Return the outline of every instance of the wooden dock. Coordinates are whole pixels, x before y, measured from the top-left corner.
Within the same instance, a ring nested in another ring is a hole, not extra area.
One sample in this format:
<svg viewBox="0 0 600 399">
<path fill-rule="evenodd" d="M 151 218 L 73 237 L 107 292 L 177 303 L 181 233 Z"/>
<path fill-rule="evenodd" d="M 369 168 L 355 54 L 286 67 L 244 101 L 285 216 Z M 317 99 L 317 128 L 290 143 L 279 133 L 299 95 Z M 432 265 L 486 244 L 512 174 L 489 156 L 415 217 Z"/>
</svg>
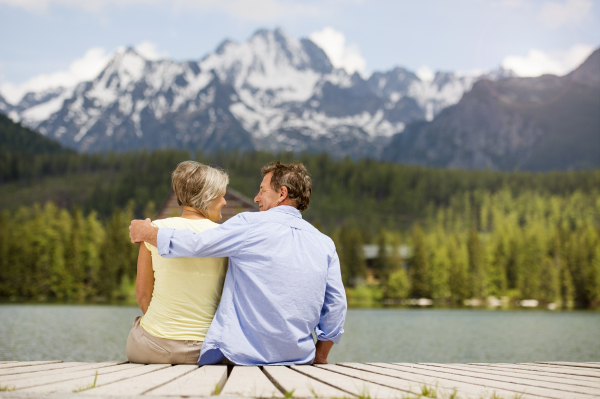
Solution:
<svg viewBox="0 0 600 399">
<path fill-rule="evenodd" d="M 363 399 L 428 397 L 433 398 L 522 398 L 578 399 L 600 398 L 600 363 L 543 362 L 512 364 L 503 363 L 483 364 L 385 363 L 341 363 L 336 365 L 298 366 L 286 367 L 280 366 L 249 367 L 178 365 L 146 365 L 115 361 L 100 363 L 49 361 L 0 362 L 0 399 L 67 398 L 121 398 L 146 397 L 150 399 L 185 397 L 206 397 L 211 396 L 257 398 L 354 398 Z"/>
</svg>

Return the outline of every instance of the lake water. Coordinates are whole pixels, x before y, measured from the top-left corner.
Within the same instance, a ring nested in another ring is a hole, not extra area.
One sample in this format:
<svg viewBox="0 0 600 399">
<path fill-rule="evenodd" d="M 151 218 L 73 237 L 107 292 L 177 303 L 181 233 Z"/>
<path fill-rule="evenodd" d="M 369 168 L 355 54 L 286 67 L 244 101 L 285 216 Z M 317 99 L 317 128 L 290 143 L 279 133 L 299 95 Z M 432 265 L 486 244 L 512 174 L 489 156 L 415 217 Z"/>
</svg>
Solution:
<svg viewBox="0 0 600 399">
<path fill-rule="evenodd" d="M 333 347 L 329 362 L 355 361 L 360 362 L 519 362 L 544 361 L 600 361 L 600 311 L 564 311 L 558 312 L 530 310 L 408 309 L 349 309 L 345 327 L 346 332 L 340 344 Z M 119 306 L 28 305 L 0 305 L 0 360 L 42 360 L 61 359 L 67 361 L 92 361 L 125 360 L 125 342 L 134 317 L 141 314 L 139 308 Z"/>
</svg>

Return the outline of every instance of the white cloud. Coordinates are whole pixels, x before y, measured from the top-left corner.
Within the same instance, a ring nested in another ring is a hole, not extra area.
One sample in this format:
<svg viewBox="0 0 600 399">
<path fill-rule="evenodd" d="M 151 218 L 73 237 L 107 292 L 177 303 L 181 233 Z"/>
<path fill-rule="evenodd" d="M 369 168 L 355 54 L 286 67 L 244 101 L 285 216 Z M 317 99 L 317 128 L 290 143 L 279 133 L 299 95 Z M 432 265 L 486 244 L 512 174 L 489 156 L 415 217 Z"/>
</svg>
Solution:
<svg viewBox="0 0 600 399">
<path fill-rule="evenodd" d="M 431 81 L 435 78 L 435 74 L 434 73 L 428 66 L 424 65 L 417 70 L 415 74 L 423 81 Z"/>
<path fill-rule="evenodd" d="M 148 41 L 143 41 L 134 47 L 135 51 L 143 57 L 149 60 L 154 60 L 163 59 L 167 57 L 168 53 L 159 52 L 158 47 L 155 43 Z"/>
<path fill-rule="evenodd" d="M 560 76 L 567 74 L 580 65 L 593 51 L 595 47 L 584 44 L 577 44 L 565 51 L 544 52 L 540 50 L 533 49 L 528 52 L 527 56 L 514 55 L 506 56 L 502 62 L 502 67 L 513 70 L 518 76 L 531 77 L 539 76 L 543 74 L 552 74 Z"/>
<path fill-rule="evenodd" d="M 24 95 L 30 92 L 37 92 L 60 87 L 67 88 L 72 87 L 83 81 L 93 80 L 106 66 L 108 62 L 114 55 L 114 51 L 109 53 L 104 48 L 94 47 L 86 51 L 82 58 L 74 60 L 69 66 L 67 70 L 44 74 L 37 75 L 22 83 L 18 84 L 5 82 L 0 85 L 0 94 L 9 102 L 13 104 L 17 103 L 22 99 Z M 143 41 L 133 48 L 143 57 L 150 60 L 155 60 L 164 58 L 169 54 L 160 52 L 155 43 L 148 41 Z M 115 50 L 122 49 L 122 47 Z"/>
<path fill-rule="evenodd" d="M 567 0 L 564 2 L 550 2 L 546 3 L 542 6 L 541 15 L 542 21 L 551 28 L 557 28 L 564 25 L 569 25 L 578 23 L 588 16 L 589 16 L 593 4 L 591 0 Z"/>
<path fill-rule="evenodd" d="M 14 84 L 7 81 L 0 86 L 0 90 L 5 99 L 13 104 L 18 102 L 28 92 L 45 90 L 53 88 L 64 87 L 71 87 L 82 81 L 90 80 L 97 76 L 106 65 L 110 57 L 103 48 L 95 47 L 86 51 L 82 58 L 74 60 L 66 71 L 59 71 L 47 74 L 41 74 L 36 76 L 21 84 Z"/>
<path fill-rule="evenodd" d="M 321 30 L 311 33 L 308 37 L 322 49 L 327 55 L 335 68 L 342 68 L 351 74 L 355 72 L 363 72 L 366 66 L 366 61 L 361 55 L 358 47 L 354 45 L 346 45 L 346 40 L 345 35 L 341 32 L 337 31 L 330 27 L 327 27 Z"/>
</svg>

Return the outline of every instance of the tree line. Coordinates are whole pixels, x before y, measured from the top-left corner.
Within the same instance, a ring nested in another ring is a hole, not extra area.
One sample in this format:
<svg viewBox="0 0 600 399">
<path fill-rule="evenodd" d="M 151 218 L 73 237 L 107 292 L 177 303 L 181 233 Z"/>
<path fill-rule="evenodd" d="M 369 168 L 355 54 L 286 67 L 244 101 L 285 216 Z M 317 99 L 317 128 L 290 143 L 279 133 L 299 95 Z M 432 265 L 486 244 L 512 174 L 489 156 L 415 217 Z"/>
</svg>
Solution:
<svg viewBox="0 0 600 399">
<path fill-rule="evenodd" d="M 101 222 L 96 211 L 86 215 L 76 208 L 71 211 L 59 208 L 52 203 L 47 203 L 43 206 L 20 207 L 16 212 L 3 211 L 0 216 L 0 297 L 70 300 L 80 301 L 91 300 L 107 301 L 127 297 L 135 280 L 138 247 L 130 243 L 128 233 L 129 222 L 133 217 L 133 202 L 123 209 L 116 209 L 111 217 Z"/>
<path fill-rule="evenodd" d="M 313 178 L 313 197 L 304 217 L 335 240 L 341 260 L 344 280 L 351 296 L 365 296 L 388 301 L 424 297 L 445 303 L 461 303 L 466 299 L 494 296 L 595 307 L 599 301 L 600 258 L 599 249 L 600 205 L 599 201 L 600 170 L 539 173 L 449 170 L 396 164 L 371 160 L 335 159 L 326 154 L 273 154 L 264 152 L 196 154 L 171 149 L 151 152 L 83 154 L 70 152 L 35 155 L 9 151 L 10 157 L 0 159 L 0 191 L 3 210 L 0 217 L 0 296 L 35 297 L 81 300 L 122 298 L 134 282 L 137 247 L 128 242 L 127 227 L 131 218 L 152 216 L 170 192 L 170 174 L 180 160 L 193 159 L 221 167 L 230 173 L 230 186 L 253 198 L 261 180 L 260 167 L 276 159 L 286 162 L 297 160 L 306 165 Z M 364 260 L 363 244 L 377 244 L 378 254 L 374 260 Z M 402 255 L 398 249 L 404 246 L 411 250 Z"/>
<path fill-rule="evenodd" d="M 563 306 L 599 306 L 600 299 L 600 199 L 596 193 L 586 194 L 576 192 L 566 196 L 546 196 L 530 191 L 514 196 L 507 189 L 494 194 L 478 191 L 453 197 L 448 206 L 430 209 L 424 220 L 405 231 L 382 228 L 368 241 L 369 236 L 357 226 L 340 225 L 332 233 L 340 259 L 344 283 L 349 290 L 350 299 L 395 300 L 410 298 L 431 298 L 440 303 L 461 304 L 464 300 L 489 298 L 531 299 Z M 117 208 L 109 219 L 101 220 L 96 212 L 85 214 L 76 208 L 70 211 L 50 203 L 19 208 L 16 212 L 3 211 L 0 215 L 0 297 L 40 298 L 55 298 L 61 300 L 111 300 L 128 297 L 135 279 L 138 247 L 129 242 L 127 226 L 134 215 L 135 204 L 131 201 L 124 209 Z M 377 255 L 368 266 L 364 256 L 363 244 L 376 244 Z M 156 208 L 151 201 L 145 208 L 143 216 L 154 217 Z M 399 250 L 403 245 L 410 250 L 403 253 Z M 372 276 L 371 284 L 366 284 L 369 272 Z"/>
<path fill-rule="evenodd" d="M 483 191 L 458 195 L 452 198 L 448 206 L 430 210 L 424 222 L 415 224 L 409 231 L 403 232 L 382 229 L 372 242 L 378 246 L 378 253 L 371 266 L 378 283 L 369 288 L 361 284 L 367 276 L 366 262 L 356 249 L 364 242 L 359 228 L 340 227 L 333 235 L 341 260 L 345 285 L 358 288 L 357 294 L 363 299 L 379 299 L 432 298 L 439 303 L 460 304 L 469 299 L 504 298 L 512 300 L 535 299 L 542 303 L 566 307 L 576 305 L 585 307 L 600 306 L 600 200 L 598 193 L 586 194 L 577 192 L 564 196 L 546 196 L 530 191 L 515 196 L 506 189 L 494 194 Z M 411 250 L 408 256 L 401 256 L 397 248 L 406 243 Z"/>
<path fill-rule="evenodd" d="M 190 159 L 221 167 L 229 172 L 231 186 L 251 198 L 255 195 L 261 180 L 260 167 L 279 158 L 283 163 L 296 160 L 305 164 L 313 177 L 313 194 L 310 208 L 304 213 L 307 219 L 320 222 L 328 233 L 341 224 L 360 226 L 368 234 L 373 235 L 382 227 L 393 229 L 406 229 L 424 217 L 428 210 L 449 205 L 451 198 L 459 194 L 483 190 L 493 193 L 508 189 L 514 196 L 528 190 L 544 195 L 567 195 L 576 191 L 589 194 L 600 187 L 600 170 L 591 170 L 541 173 L 454 170 L 395 164 L 367 159 L 337 159 L 326 154 L 249 152 L 243 153 L 237 152 L 206 154 L 172 150 L 162 150 L 150 152 L 83 154 L 72 153 L 28 155 L 15 151 L 0 159 L 0 208 L 15 210 L 18 206 L 49 201 L 70 209 L 77 207 L 87 213 L 95 210 L 101 219 L 109 218 L 116 208 L 124 208 L 131 199 L 135 200 L 134 215 L 140 216 L 148 202 L 152 201 L 160 206 L 170 192 L 170 174 L 179 161 Z M 46 190 L 37 189 L 45 185 L 51 186 Z M 27 190 L 27 195 L 16 195 Z"/>
</svg>

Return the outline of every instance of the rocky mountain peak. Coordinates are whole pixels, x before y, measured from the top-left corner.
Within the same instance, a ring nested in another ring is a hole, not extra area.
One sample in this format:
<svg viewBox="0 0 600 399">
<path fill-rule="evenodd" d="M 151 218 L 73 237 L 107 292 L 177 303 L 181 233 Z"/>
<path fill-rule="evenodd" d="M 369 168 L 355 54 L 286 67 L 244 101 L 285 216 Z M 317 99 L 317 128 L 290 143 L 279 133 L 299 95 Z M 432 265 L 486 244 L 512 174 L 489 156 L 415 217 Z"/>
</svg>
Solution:
<svg viewBox="0 0 600 399">
<path fill-rule="evenodd" d="M 406 126 L 417 120 L 431 120 L 444 109 L 458 102 L 481 76 L 438 73 L 433 81 L 423 81 L 413 72 L 400 67 L 374 73 L 367 80 L 357 73 L 350 75 L 343 69 L 335 69 L 326 53 L 310 39 L 295 39 L 279 28 L 274 30 L 260 29 L 244 42 L 225 40 L 211 53 L 201 59 L 182 62 L 167 60 L 148 60 L 131 48 L 123 48 L 116 52 L 104 70 L 94 79 L 56 93 L 32 93 L 22 107 L 10 110 L 27 125 L 72 147 L 84 151 L 123 150 L 142 148 L 200 148 L 208 152 L 222 148 L 306 151 L 327 151 L 337 156 L 361 156 L 378 157 L 389 144 L 392 136 L 401 135 Z M 504 72 L 487 77 L 492 80 Z"/>
<path fill-rule="evenodd" d="M 219 44 L 215 50 L 215 53 L 221 55 L 224 53 L 227 46 L 231 45 L 235 45 L 237 44 L 236 42 L 231 40 L 232 39 L 225 39 Z"/>
<path fill-rule="evenodd" d="M 579 83 L 588 85 L 596 87 L 600 87 L 600 49 L 596 49 L 586 60 L 586 61 L 572 72 L 566 75 L 567 78 Z"/>
</svg>

